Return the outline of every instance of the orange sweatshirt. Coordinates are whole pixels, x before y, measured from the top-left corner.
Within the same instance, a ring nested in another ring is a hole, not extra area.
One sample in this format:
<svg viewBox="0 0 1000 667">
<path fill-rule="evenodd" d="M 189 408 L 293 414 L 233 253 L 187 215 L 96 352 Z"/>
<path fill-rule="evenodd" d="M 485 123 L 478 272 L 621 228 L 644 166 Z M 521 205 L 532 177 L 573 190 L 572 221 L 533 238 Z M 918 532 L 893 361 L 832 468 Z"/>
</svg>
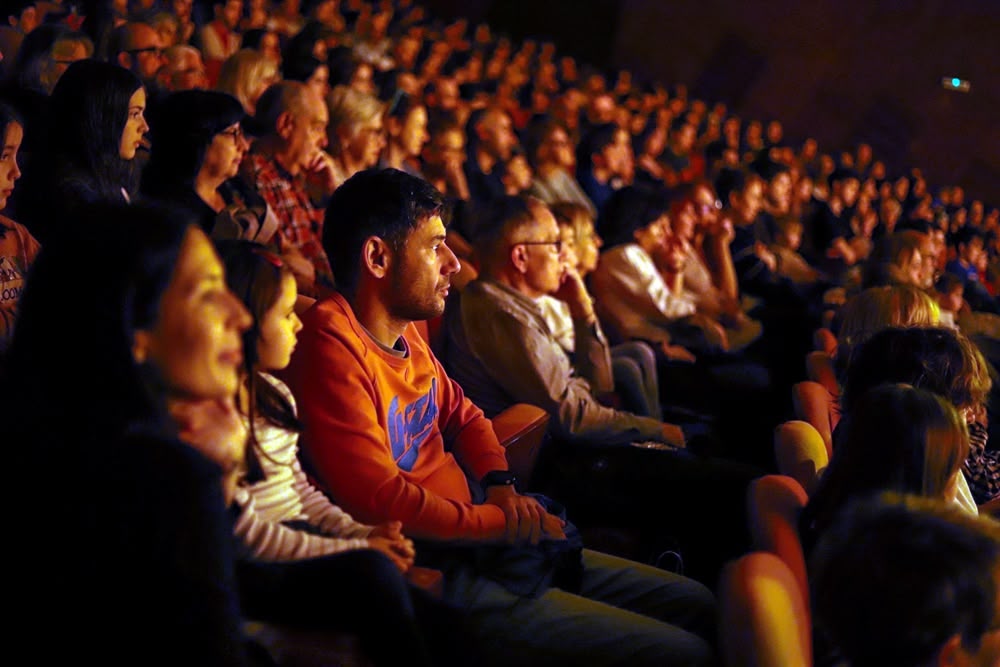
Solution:
<svg viewBox="0 0 1000 667">
<path fill-rule="evenodd" d="M 475 481 L 491 470 L 507 470 L 505 455 L 490 422 L 447 375 L 415 328 L 409 325 L 403 336 L 408 355 L 402 359 L 381 348 L 363 329 L 346 300 L 338 294 L 316 303 L 302 318 L 304 325 L 286 377 L 299 405 L 299 416 L 304 424 L 303 449 L 315 473 L 346 511 L 362 522 L 372 524 L 390 520 L 401 520 L 404 532 L 415 538 L 450 540 L 500 540 L 504 537 L 505 515 L 496 505 L 473 505 L 463 467 Z"/>
</svg>

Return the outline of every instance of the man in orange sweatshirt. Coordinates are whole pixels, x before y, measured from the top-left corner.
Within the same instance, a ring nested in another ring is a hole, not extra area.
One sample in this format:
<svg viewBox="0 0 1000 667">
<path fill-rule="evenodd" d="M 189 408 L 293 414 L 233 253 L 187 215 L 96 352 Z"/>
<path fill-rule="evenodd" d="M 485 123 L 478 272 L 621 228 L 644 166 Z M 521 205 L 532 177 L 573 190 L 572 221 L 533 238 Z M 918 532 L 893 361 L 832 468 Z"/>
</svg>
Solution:
<svg viewBox="0 0 1000 667">
<path fill-rule="evenodd" d="M 351 515 L 364 522 L 401 521 L 405 533 L 424 544 L 429 564 L 445 570 L 444 598 L 464 611 L 473 639 L 488 659 L 505 664 L 710 664 L 714 659 L 711 643 L 714 630 L 714 602 L 710 591 L 695 581 L 629 561 L 585 550 L 573 592 L 541 584 L 526 594 L 490 569 L 505 568 L 504 555 L 522 562 L 565 542 L 564 523 L 533 498 L 519 493 L 491 424 L 449 377 L 411 323 L 441 315 L 458 260 L 446 245 L 440 194 L 426 182 L 396 170 L 364 170 L 336 190 L 327 211 L 323 242 L 336 276 L 338 293 L 317 303 L 302 317 L 304 326 L 287 377 L 299 404 L 305 454 L 317 476 Z"/>
</svg>

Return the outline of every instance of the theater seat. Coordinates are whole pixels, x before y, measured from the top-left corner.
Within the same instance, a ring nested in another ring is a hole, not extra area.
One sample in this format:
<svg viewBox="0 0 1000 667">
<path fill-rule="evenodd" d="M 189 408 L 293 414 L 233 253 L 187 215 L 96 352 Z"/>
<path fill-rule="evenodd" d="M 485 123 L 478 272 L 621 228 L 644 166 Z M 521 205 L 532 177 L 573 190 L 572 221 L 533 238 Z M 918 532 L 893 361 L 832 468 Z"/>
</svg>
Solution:
<svg viewBox="0 0 1000 667">
<path fill-rule="evenodd" d="M 515 404 L 493 418 L 493 425 L 498 438 L 505 448 L 509 468 L 518 477 L 522 488 L 529 488 L 541 448 L 544 443 L 550 417 L 547 412 L 535 406 L 524 404 Z M 441 330 L 439 317 L 430 322 L 414 322 L 414 326 L 420 334 L 435 350 Z"/>
<path fill-rule="evenodd" d="M 838 342 L 836 337 L 830 329 L 825 327 L 821 327 L 815 331 L 813 337 L 814 349 L 825 353 L 832 358 L 835 353 L 837 348 Z"/>
<path fill-rule="evenodd" d="M 827 458 L 832 457 L 832 434 L 840 418 L 836 400 L 825 387 L 814 381 L 805 381 L 793 385 L 793 409 L 796 417 L 814 427 L 822 439 L 827 451 Z"/>
<path fill-rule="evenodd" d="M 728 667 L 810 667 L 812 663 L 812 646 L 809 609 L 796 579 L 786 564 L 774 554 L 763 552 L 753 552 L 727 564 L 722 571 L 719 587 L 720 629 L 720 647 L 724 664 Z"/>
<path fill-rule="evenodd" d="M 807 422 L 799 420 L 792 420 L 779 425 L 775 430 L 774 442 L 775 454 L 779 473 L 791 477 L 800 483 L 805 491 L 810 494 L 814 491 L 820 476 L 829 462 L 829 455 L 823 438 L 815 428 Z"/>
<path fill-rule="evenodd" d="M 819 383 L 823 386 L 834 396 L 838 396 L 840 392 L 839 386 L 834 369 L 833 360 L 831 355 L 822 351 L 815 351 L 808 353 L 806 359 L 806 374 L 809 380 Z"/>
<path fill-rule="evenodd" d="M 806 492 L 796 480 L 785 475 L 767 475 L 751 482 L 748 492 L 749 527 L 754 548 L 775 554 L 787 565 L 802 591 L 805 604 L 809 605 L 808 582 L 804 555 L 798 531 L 798 518 L 808 499 Z"/>
</svg>

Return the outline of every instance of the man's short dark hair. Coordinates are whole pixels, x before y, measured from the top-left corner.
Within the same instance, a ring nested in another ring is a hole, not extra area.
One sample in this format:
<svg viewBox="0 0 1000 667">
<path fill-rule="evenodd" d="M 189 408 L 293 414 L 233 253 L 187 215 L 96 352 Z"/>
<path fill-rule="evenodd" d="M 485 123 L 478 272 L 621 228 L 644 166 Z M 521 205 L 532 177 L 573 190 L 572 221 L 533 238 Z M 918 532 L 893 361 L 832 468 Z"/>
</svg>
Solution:
<svg viewBox="0 0 1000 667">
<path fill-rule="evenodd" d="M 831 188 L 834 183 L 847 181 L 848 180 L 857 180 L 860 182 L 861 178 L 860 173 L 851 168 L 845 167 L 838 167 L 828 176 L 828 184 Z"/>
<path fill-rule="evenodd" d="M 984 242 L 984 235 L 980 230 L 971 225 L 967 224 L 957 230 L 954 235 L 954 243 L 956 248 L 969 245 L 977 238 Z"/>
<path fill-rule="evenodd" d="M 749 181 L 748 175 L 742 169 L 723 168 L 715 178 L 714 186 L 718 197 L 727 208 L 730 204 L 730 198 L 733 193 L 744 191 Z"/>
<path fill-rule="evenodd" d="M 381 238 L 397 251 L 403 248 L 409 234 L 420 222 L 441 211 L 443 200 L 441 193 L 426 181 L 395 169 L 366 169 L 351 177 L 335 191 L 327 207 L 322 242 L 334 273 L 338 289 L 349 294 L 354 292 L 359 282 L 361 254 L 365 241 L 373 235 Z"/>
<path fill-rule="evenodd" d="M 582 138 L 578 147 L 577 156 L 578 169 L 582 168 L 587 169 L 592 166 L 592 156 L 602 151 L 608 146 L 614 143 L 615 136 L 619 129 L 617 125 L 613 123 L 604 123 L 596 126 L 592 129 Z"/>
<path fill-rule="evenodd" d="M 817 628 L 830 639 L 853 667 L 884 665 L 914 666 L 929 664 L 949 639 L 958 634 L 966 650 L 977 650 L 984 634 L 996 626 L 997 569 L 1000 564 L 1000 526 L 990 519 L 974 517 L 939 501 L 888 495 L 876 501 L 863 502 L 849 508 L 817 544 L 810 567 Z"/>
<path fill-rule="evenodd" d="M 782 173 L 789 173 L 790 170 L 788 166 L 772 159 L 764 154 L 753 161 L 750 166 L 751 171 L 760 177 L 767 183 L 769 183 Z"/>
<path fill-rule="evenodd" d="M 477 212 L 472 241 L 484 266 L 492 267 L 499 258 L 500 247 L 508 233 L 521 225 L 532 222 L 534 218 L 533 206 L 541 205 L 541 201 L 532 197 L 516 196 L 506 196 L 495 200 Z"/>
</svg>

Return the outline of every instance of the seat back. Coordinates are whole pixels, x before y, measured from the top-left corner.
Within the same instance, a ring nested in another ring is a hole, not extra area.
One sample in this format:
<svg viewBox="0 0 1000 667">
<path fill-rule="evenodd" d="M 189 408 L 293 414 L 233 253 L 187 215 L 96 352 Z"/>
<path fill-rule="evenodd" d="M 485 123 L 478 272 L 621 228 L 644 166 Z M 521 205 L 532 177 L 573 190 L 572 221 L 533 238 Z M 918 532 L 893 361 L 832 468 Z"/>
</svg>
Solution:
<svg viewBox="0 0 1000 667">
<path fill-rule="evenodd" d="M 812 645 L 809 609 L 798 583 L 787 565 L 775 555 L 767 552 L 752 552 L 726 565 L 722 571 L 719 587 L 720 631 L 720 647 L 724 664 L 728 667 L 810 667 L 812 663 Z"/>
<path fill-rule="evenodd" d="M 793 385 L 793 409 L 796 417 L 814 427 L 819 434 L 827 450 L 827 457 L 832 457 L 832 434 L 839 420 L 840 416 L 836 399 L 826 388 L 817 382 L 805 381 Z"/>
<path fill-rule="evenodd" d="M 825 327 L 821 327 L 814 332 L 813 339 L 814 349 L 825 353 L 831 357 L 835 354 L 838 342 L 836 337 L 830 329 Z"/>
<path fill-rule="evenodd" d="M 800 483 L 807 494 L 813 493 L 820 476 L 829 462 L 829 455 L 824 440 L 818 431 L 806 421 L 794 420 L 779 425 L 775 430 L 774 441 L 775 455 L 779 473 L 791 477 Z"/>
<path fill-rule="evenodd" d="M 808 583 L 805 560 L 798 530 L 798 518 L 808 499 L 806 492 L 796 480 L 785 475 L 766 475 L 751 482 L 748 492 L 749 525 L 754 548 L 775 554 L 788 566 L 803 593 L 805 604 L 809 605 Z"/>
<path fill-rule="evenodd" d="M 807 354 L 806 359 L 806 374 L 808 379 L 818 383 L 825 387 L 833 396 L 838 396 L 840 392 L 840 388 L 836 378 L 833 362 L 833 358 L 828 353 L 821 351 L 814 351 Z"/>
</svg>

